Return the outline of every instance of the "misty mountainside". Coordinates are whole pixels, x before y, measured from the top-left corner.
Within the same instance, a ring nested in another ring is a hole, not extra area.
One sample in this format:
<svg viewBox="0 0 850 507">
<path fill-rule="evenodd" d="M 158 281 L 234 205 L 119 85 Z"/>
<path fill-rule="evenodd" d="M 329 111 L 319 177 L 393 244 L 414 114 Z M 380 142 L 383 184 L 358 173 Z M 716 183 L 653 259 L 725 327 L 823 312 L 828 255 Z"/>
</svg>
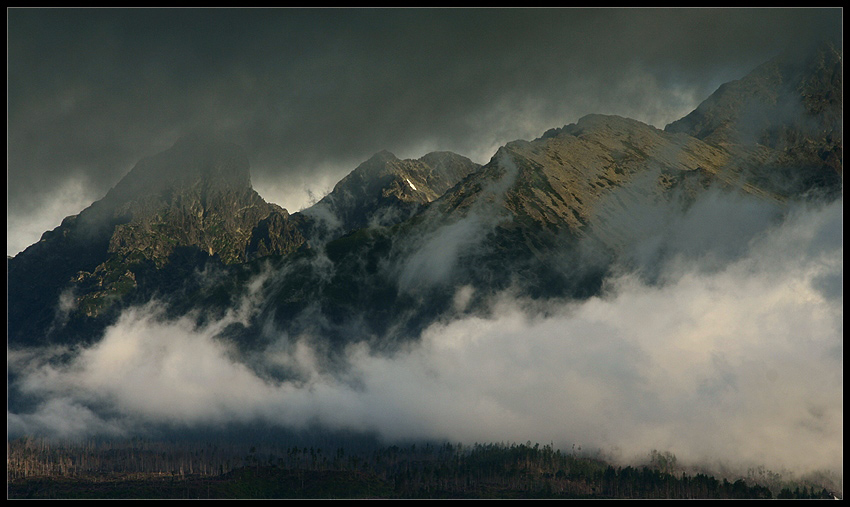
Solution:
<svg viewBox="0 0 850 507">
<path fill-rule="evenodd" d="M 393 350 L 441 319 L 488 311 L 495 295 L 506 291 L 530 299 L 583 299 L 602 293 L 607 275 L 624 266 L 652 271 L 654 263 L 673 253 L 669 245 L 687 245 L 688 231 L 674 217 L 693 211 L 703 197 L 721 193 L 737 196 L 738 202 L 758 202 L 760 211 L 780 219 L 788 202 L 810 199 L 834 199 L 841 195 L 843 182 L 840 52 L 829 46 L 807 54 L 803 64 L 781 56 L 720 89 L 692 113 L 662 130 L 621 116 L 589 115 L 533 140 L 508 142 L 482 167 L 459 154 L 434 152 L 415 160 L 401 160 L 384 150 L 361 164 L 315 205 L 293 214 L 265 201 L 251 187 L 247 156 L 236 146 L 196 136 L 181 139 L 173 148 L 142 161 L 102 199 L 43 235 L 40 241 L 9 260 L 9 347 L 92 342 L 129 307 L 157 301 L 171 318 L 190 314 L 200 323 L 221 319 L 236 307 L 240 313 L 219 334 L 248 354 L 260 353 L 278 338 L 308 336 L 332 357 L 352 343 L 365 343 L 378 350 Z M 269 366 L 269 377 L 297 377 L 297 367 Z M 738 227 L 735 214 L 749 209 L 744 205 L 730 210 L 721 227 Z M 647 239 L 672 234 L 674 240 L 649 245 Z M 738 235 L 743 243 L 758 231 L 741 228 Z M 697 250 L 716 246 L 698 244 L 682 247 Z"/>
<path fill-rule="evenodd" d="M 802 47 L 793 52 L 781 55 L 763 64 L 741 79 L 723 85 L 694 111 L 664 128 L 669 132 L 681 132 L 723 148 L 736 157 L 747 161 L 745 165 L 732 166 L 744 180 L 781 194 L 791 196 L 812 190 L 834 194 L 840 191 L 843 172 L 843 151 L 842 52 L 833 45 L 824 43 L 812 48 Z"/>
<path fill-rule="evenodd" d="M 260 255 L 287 254 L 299 248 L 306 240 L 293 225 L 286 210 L 263 200 L 251 187 L 248 159 L 241 147 L 194 135 L 181 139 L 169 150 L 141 161 L 103 198 L 76 215 L 67 217 L 56 229 L 44 233 L 40 241 L 8 261 L 9 341 L 16 344 L 83 339 L 92 329 L 86 325 L 101 318 L 106 323 L 121 304 L 131 298 L 170 290 L 174 284 L 181 284 L 199 267 L 211 259 L 224 265 L 245 262 Z"/>
<path fill-rule="evenodd" d="M 301 228 L 313 242 L 324 242 L 365 227 L 394 225 L 411 217 L 425 205 L 435 200 L 469 174 L 479 169 L 480 165 L 460 155 L 449 152 L 432 152 L 416 160 L 400 160 L 388 151 L 382 151 L 364 162 L 339 182 L 331 192 L 314 205 L 294 215 Z"/>
</svg>

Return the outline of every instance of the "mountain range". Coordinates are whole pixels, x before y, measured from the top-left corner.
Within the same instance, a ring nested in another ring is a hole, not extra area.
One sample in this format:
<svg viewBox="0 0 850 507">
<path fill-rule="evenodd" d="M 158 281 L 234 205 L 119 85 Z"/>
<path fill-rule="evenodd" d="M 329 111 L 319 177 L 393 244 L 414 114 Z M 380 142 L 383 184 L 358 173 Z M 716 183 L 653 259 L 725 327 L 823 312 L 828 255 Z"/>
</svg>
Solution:
<svg viewBox="0 0 850 507">
<path fill-rule="evenodd" d="M 606 276 L 619 265 L 634 261 L 637 211 L 653 204 L 684 211 L 708 191 L 729 192 L 774 205 L 779 213 L 788 202 L 837 199 L 843 187 L 841 50 L 826 43 L 813 49 L 780 55 L 738 80 L 725 84 L 688 115 L 662 129 L 619 116 L 590 115 L 531 140 L 506 143 L 483 166 L 452 152 L 433 152 L 415 160 L 402 160 L 385 150 L 364 161 L 312 207 L 293 213 L 264 200 L 251 186 L 248 158 L 241 148 L 222 140 L 193 134 L 180 139 L 170 149 L 139 162 L 106 196 L 62 223 L 8 262 L 8 347 L 90 344 L 128 308 L 155 300 L 165 304 L 169 316 L 191 315 L 200 322 L 218 318 L 249 294 L 262 293 L 262 301 L 245 320 L 233 323 L 221 333 L 246 353 L 262 349 L 272 332 L 325 337 L 330 357 L 347 344 L 364 342 L 379 350 L 391 350 L 419 335 L 428 325 L 446 316 L 487 311 L 490 295 L 505 290 L 530 298 L 587 298 L 602 293 Z M 295 373 L 280 371 L 267 374 L 285 377 Z"/>
</svg>

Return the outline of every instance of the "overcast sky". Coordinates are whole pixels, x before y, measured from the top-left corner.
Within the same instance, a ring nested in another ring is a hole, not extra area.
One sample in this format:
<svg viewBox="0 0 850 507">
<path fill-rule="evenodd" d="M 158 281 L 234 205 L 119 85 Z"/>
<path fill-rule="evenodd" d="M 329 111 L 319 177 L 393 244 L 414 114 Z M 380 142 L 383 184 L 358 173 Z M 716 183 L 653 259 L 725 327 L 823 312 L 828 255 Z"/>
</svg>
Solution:
<svg viewBox="0 0 850 507">
<path fill-rule="evenodd" d="M 841 9 L 329 9 L 311 10 L 289 9 L 8 9 L 8 135 L 7 254 L 14 255 L 71 215 L 104 196 L 139 159 L 165 150 L 185 133 L 210 131 L 245 147 L 251 162 L 253 184 L 263 197 L 295 212 L 330 190 L 335 182 L 377 151 L 386 149 L 403 158 L 417 158 L 432 150 L 451 150 L 485 164 L 498 147 L 516 139 L 530 139 L 593 112 L 631 117 L 661 128 L 691 111 L 723 82 L 736 79 L 785 48 L 827 35 L 841 37 Z"/>
</svg>

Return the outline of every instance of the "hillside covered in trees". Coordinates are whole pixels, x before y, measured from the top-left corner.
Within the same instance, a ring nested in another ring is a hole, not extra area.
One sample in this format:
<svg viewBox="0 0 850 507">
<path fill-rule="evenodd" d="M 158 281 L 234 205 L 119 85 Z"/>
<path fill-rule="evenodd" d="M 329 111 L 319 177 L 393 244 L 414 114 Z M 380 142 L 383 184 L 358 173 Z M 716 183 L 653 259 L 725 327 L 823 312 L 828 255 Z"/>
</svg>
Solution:
<svg viewBox="0 0 850 507">
<path fill-rule="evenodd" d="M 59 444 L 37 439 L 19 439 L 7 443 L 8 498 L 486 498 L 616 498 L 709 499 L 836 498 L 826 488 L 800 482 L 783 481 L 779 474 L 751 469 L 747 477 L 719 479 L 705 473 L 681 470 L 672 454 L 653 451 L 642 466 L 616 466 L 594 457 L 555 449 L 551 445 L 527 444 L 414 444 L 404 447 L 357 446 L 353 449 L 276 445 L 246 446 L 230 443 L 175 443 L 135 440 L 122 442 L 94 441 Z"/>
</svg>

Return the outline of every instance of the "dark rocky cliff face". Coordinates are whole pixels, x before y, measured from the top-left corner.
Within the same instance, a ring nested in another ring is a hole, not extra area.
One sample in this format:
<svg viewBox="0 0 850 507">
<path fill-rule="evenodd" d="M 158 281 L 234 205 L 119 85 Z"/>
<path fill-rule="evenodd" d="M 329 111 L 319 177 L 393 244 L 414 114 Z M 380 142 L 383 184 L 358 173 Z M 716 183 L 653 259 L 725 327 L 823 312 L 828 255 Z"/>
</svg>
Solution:
<svg viewBox="0 0 850 507">
<path fill-rule="evenodd" d="M 390 226 L 407 220 L 427 204 L 435 200 L 468 175 L 481 167 L 467 158 L 450 152 L 433 152 L 415 160 L 398 158 L 390 152 L 381 151 L 363 163 L 338 183 L 330 193 L 313 206 L 299 213 L 296 219 L 313 241 L 326 241 L 367 226 Z"/>
<path fill-rule="evenodd" d="M 173 148 L 139 163 L 103 200 L 105 205 L 113 207 L 113 216 L 126 217 L 126 222 L 117 225 L 110 240 L 109 252 L 123 256 L 139 253 L 161 266 L 176 247 L 187 246 L 197 247 L 212 256 L 217 255 L 226 263 L 245 262 L 248 257 L 248 246 L 255 228 L 260 221 L 275 213 L 285 221 L 288 217 L 286 211 L 276 205 L 267 203 L 251 188 L 248 161 L 240 147 L 197 137 L 188 137 L 180 140 Z M 288 244 L 267 245 L 264 250 L 268 255 L 288 253 L 300 245 L 301 239 L 290 236 Z"/>
<path fill-rule="evenodd" d="M 142 285 L 155 292 L 156 284 L 149 283 L 153 273 L 178 260 L 186 265 L 170 269 L 195 270 L 187 259 L 208 258 L 224 264 L 240 263 L 263 256 L 288 254 L 301 246 L 305 240 L 290 222 L 288 212 L 276 205 L 267 203 L 251 188 L 248 159 L 238 146 L 198 136 L 190 136 L 180 140 L 169 150 L 141 161 L 102 199 L 77 215 L 66 218 L 59 227 L 44 234 L 41 240 L 8 262 L 9 284 L 10 343 L 41 341 L 46 329 L 51 335 L 54 320 L 64 321 L 76 315 L 79 320 L 101 316 Z"/>
</svg>

